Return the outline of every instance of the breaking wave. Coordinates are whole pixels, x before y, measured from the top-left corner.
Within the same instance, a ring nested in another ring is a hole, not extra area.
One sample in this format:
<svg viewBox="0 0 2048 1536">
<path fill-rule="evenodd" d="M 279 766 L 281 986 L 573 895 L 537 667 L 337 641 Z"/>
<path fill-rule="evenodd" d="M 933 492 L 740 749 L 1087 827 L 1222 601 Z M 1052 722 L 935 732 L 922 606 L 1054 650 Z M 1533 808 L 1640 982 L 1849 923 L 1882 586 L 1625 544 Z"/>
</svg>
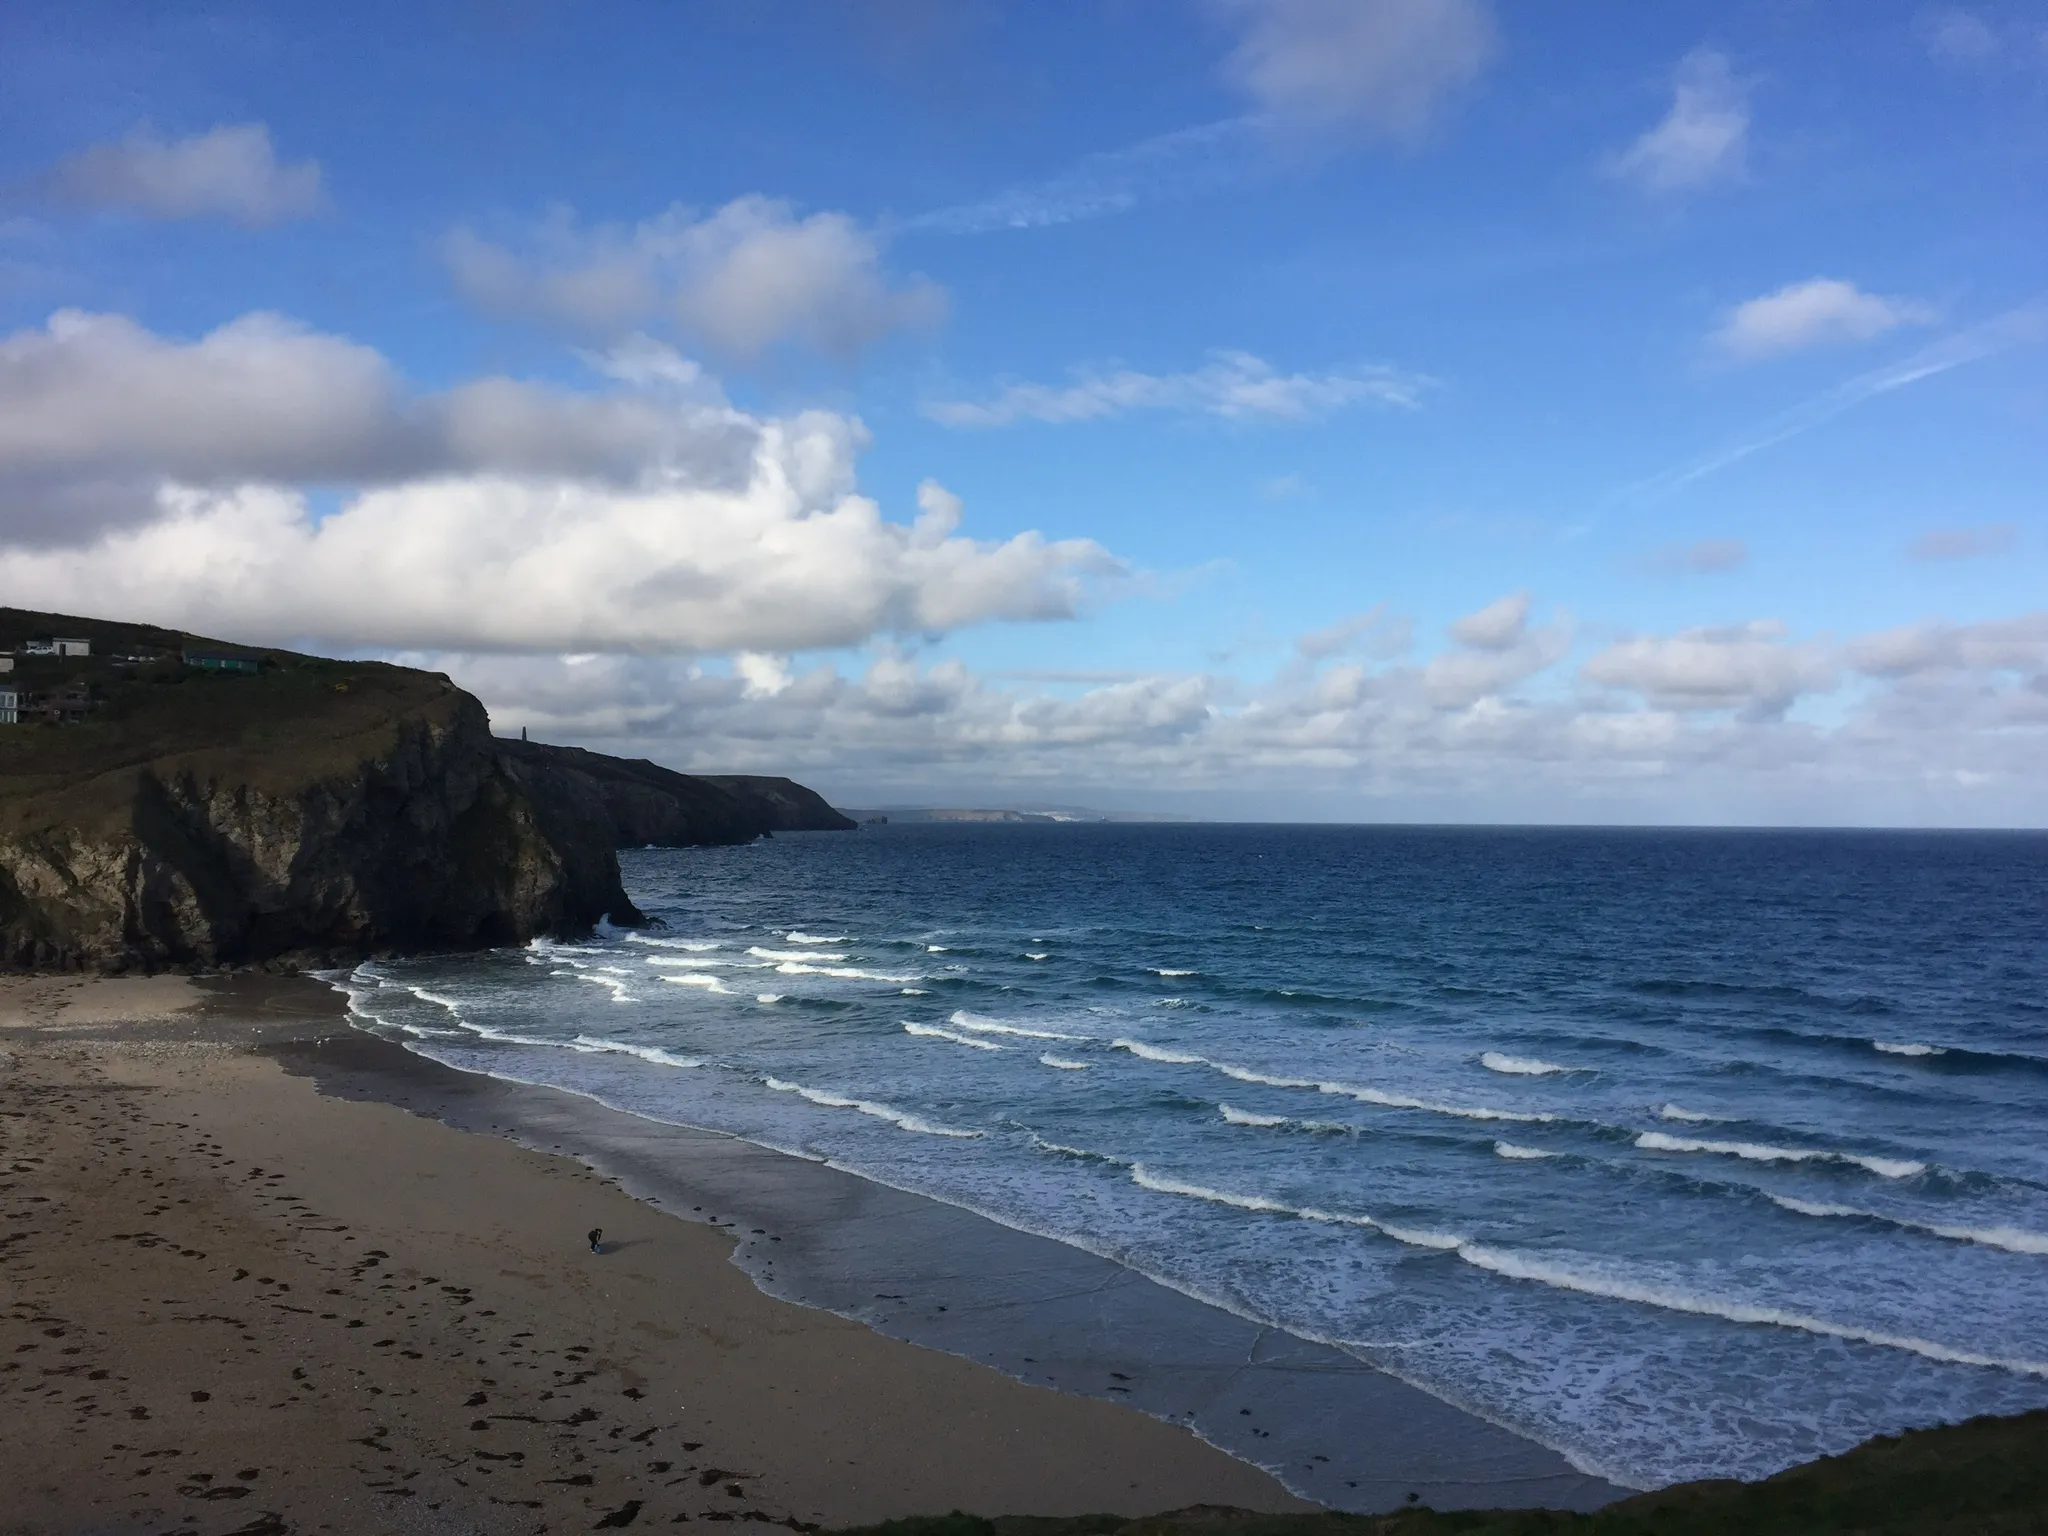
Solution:
<svg viewBox="0 0 2048 1536">
<path fill-rule="evenodd" d="M 938 1026 L 908 1021 L 904 1021 L 901 1026 L 904 1032 L 914 1036 L 940 1039 L 963 1046 L 985 1051 L 1000 1051 L 1005 1048 L 993 1042 L 958 1033 Z"/>
<path fill-rule="evenodd" d="M 1533 1058 L 1519 1058 L 1488 1050 L 1480 1056 L 1481 1065 L 1497 1073 L 1512 1075 L 1549 1075 L 1569 1072 L 1575 1069 Z"/>
<path fill-rule="evenodd" d="M 1838 1161 L 1856 1165 L 1889 1180 L 1915 1176 L 1926 1171 L 1926 1164 L 1919 1161 L 1887 1158 L 1830 1150 L 1788 1148 L 1756 1143 L 1696 1140 L 1671 1136 L 1660 1132 L 1642 1132 L 1634 1143 L 1642 1150 L 1734 1156 L 1753 1161 L 1776 1162 Z"/>
<path fill-rule="evenodd" d="M 849 1109 L 890 1123 L 905 1131 L 954 1139 L 978 1139 L 983 1135 L 982 1131 L 959 1129 L 938 1125 L 912 1113 L 885 1104 L 807 1087 L 773 1077 L 765 1077 L 761 1080 L 770 1090 L 796 1094 L 811 1102 L 824 1107 Z"/>
</svg>

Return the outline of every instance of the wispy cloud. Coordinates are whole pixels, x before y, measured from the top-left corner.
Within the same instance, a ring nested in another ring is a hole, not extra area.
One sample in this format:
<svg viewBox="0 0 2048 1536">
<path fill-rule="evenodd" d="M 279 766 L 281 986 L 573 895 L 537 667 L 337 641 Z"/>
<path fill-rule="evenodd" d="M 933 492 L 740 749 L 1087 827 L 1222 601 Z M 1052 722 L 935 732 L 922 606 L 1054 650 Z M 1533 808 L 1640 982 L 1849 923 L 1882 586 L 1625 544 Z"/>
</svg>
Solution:
<svg viewBox="0 0 2048 1536">
<path fill-rule="evenodd" d="M 1363 403 L 1413 407 L 1429 380 L 1381 364 L 1345 372 L 1282 374 L 1254 354 L 1216 352 L 1203 368 L 1176 374 L 1151 374 L 1130 370 L 1080 373 L 1070 385 L 1011 383 L 985 401 L 955 400 L 926 402 L 922 414 L 944 425 L 962 428 L 1002 427 L 1023 421 L 1063 424 L 1106 419 L 1136 411 L 1163 411 L 1216 416 L 1231 420 L 1301 422 L 1321 419 L 1347 406 Z"/>
<path fill-rule="evenodd" d="M 2017 544 L 2018 529 L 2011 522 L 1977 526 L 1933 529 L 1914 539 L 1908 548 L 1908 557 L 1917 562 L 1935 562 L 1984 557 L 2008 552 Z"/>
<path fill-rule="evenodd" d="M 1053 226 L 1119 214 L 1143 205 L 1209 193 L 1255 178 L 1272 163 L 1264 137 L 1265 119 L 1242 116 L 1161 134 L 1120 149 L 1088 155 L 1068 169 L 1041 180 L 1024 182 L 986 198 L 935 210 L 907 221 L 900 229 L 962 235 Z"/>
<path fill-rule="evenodd" d="M 1819 427 L 1871 399 L 1960 367 L 2016 348 L 2048 342 L 2048 300 L 2036 300 L 1933 343 L 1899 361 L 1856 376 L 1763 423 L 1755 431 L 1689 463 L 1621 488 L 1614 500 L 1637 505 L 1659 500 L 1764 450 Z"/>
<path fill-rule="evenodd" d="M 1672 105 L 1664 118 L 1604 164 L 1608 173 L 1655 194 L 1687 192 L 1720 181 L 1739 180 L 1745 173 L 1750 117 L 1746 87 L 1733 73 L 1725 54 L 1700 48 L 1681 61 L 1675 73 Z"/>
</svg>

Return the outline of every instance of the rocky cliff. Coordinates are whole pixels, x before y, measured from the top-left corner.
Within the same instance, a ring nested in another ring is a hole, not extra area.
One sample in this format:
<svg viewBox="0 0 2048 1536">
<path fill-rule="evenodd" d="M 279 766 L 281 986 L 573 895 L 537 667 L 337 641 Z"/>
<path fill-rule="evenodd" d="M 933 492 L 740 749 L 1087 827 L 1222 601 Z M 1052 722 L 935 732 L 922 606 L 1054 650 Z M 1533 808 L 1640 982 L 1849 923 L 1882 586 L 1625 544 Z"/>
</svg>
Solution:
<svg viewBox="0 0 2048 1536">
<path fill-rule="evenodd" d="M 645 920 L 622 890 L 616 846 L 739 843 L 771 831 L 854 826 L 809 791 L 784 779 L 696 779 L 643 761 L 492 738 L 483 706 L 444 677 L 400 667 L 239 648 L 153 628 L 0 608 L 0 649 L 16 662 L 0 682 L 26 700 L 72 700 L 42 723 L 0 724 L 0 967 L 122 970 L 269 961 L 340 962 L 369 954 L 494 945 Z M 61 636 L 90 640 L 89 656 L 30 654 L 31 642 Z"/>
<path fill-rule="evenodd" d="M 720 845 L 744 842 L 777 831 L 855 830 L 856 823 L 837 812 L 812 790 L 781 777 L 686 775 L 642 759 L 620 759 L 577 748 L 509 740 L 498 743 L 503 757 L 540 802 L 560 807 L 582 825 L 601 825 L 615 847 Z"/>
<path fill-rule="evenodd" d="M 582 931 L 598 920 L 641 921 L 621 887 L 608 830 L 538 799 L 501 760 L 482 705 L 441 677 L 401 668 L 263 653 L 256 673 L 210 674 L 160 650 L 137 662 L 22 660 L 9 680 L 24 690 L 52 684 L 88 689 L 96 706 L 81 724 L 0 726 L 0 965 L 110 970 L 355 957 L 366 953 L 510 943 L 541 933 Z M 91 635 L 91 621 L 56 619 L 59 633 Z"/>
</svg>

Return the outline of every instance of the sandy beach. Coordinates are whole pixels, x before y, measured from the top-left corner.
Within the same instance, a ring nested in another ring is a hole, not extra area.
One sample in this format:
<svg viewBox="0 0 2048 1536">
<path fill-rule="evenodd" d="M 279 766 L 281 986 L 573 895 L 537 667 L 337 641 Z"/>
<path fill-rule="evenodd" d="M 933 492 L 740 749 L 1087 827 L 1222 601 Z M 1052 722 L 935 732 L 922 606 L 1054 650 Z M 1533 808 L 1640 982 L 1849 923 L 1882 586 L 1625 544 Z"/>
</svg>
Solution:
<svg viewBox="0 0 2048 1536">
<path fill-rule="evenodd" d="M 1261 1471 L 1137 1410 L 1026 1385 L 980 1365 L 767 1296 L 731 1261 L 734 1235 L 660 1213 L 579 1164 L 379 1105 L 327 1097 L 258 1048 L 345 1030 L 338 1000 L 311 982 L 254 977 L 219 983 L 163 977 L 135 980 L 10 979 L 0 984 L 0 1261 L 7 1301 L 0 1327 L 0 1531 L 24 1532 L 536 1531 L 716 1520 L 835 1525 L 955 1508 L 994 1514 L 1140 1513 L 1206 1502 L 1273 1510 L 1310 1508 Z M 583 1242 L 589 1227 L 604 1229 L 601 1255 Z"/>
</svg>

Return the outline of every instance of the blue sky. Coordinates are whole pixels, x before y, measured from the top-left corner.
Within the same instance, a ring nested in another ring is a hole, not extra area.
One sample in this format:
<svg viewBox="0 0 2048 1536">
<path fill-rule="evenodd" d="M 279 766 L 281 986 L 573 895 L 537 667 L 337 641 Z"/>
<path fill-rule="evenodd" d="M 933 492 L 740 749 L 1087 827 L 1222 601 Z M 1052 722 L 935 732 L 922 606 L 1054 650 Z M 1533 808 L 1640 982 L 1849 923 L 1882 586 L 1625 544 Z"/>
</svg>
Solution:
<svg viewBox="0 0 2048 1536">
<path fill-rule="evenodd" d="M 434 7 L 17 5 L 0 24 L 0 530 L 0 599 L 424 662 L 478 690 L 500 725 L 692 767 L 793 771 L 846 801 L 1052 802 L 1299 818 L 2044 824 L 2048 544 L 2048 10 L 2032 4 L 1497 5 L 1485 0 L 908 0 L 612 5 L 472 1 Z"/>
</svg>

